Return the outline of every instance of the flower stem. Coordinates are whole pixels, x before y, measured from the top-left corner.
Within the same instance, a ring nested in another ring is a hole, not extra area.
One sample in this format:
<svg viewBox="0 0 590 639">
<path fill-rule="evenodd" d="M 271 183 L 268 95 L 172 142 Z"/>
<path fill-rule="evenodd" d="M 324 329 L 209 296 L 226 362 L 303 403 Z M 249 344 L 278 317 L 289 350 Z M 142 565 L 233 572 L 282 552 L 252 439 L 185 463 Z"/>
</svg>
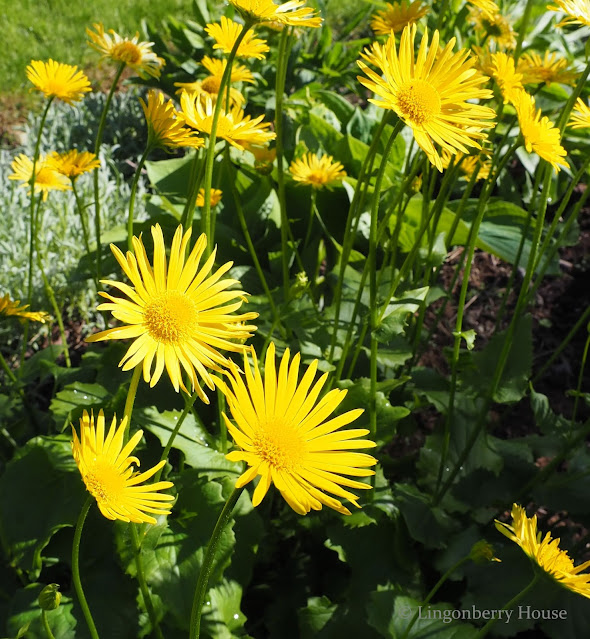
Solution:
<svg viewBox="0 0 590 639">
<path fill-rule="evenodd" d="M 46 610 L 42 610 L 42 614 L 41 614 L 43 626 L 48 639 L 55 639 L 48 622 L 47 616 L 47 612 Z"/>
<path fill-rule="evenodd" d="M 142 364 L 138 364 L 134 369 L 127 395 L 124 411 L 123 418 L 127 418 L 127 421 L 125 429 L 125 441 L 127 441 L 130 427 L 131 416 L 133 409 L 139 382 L 142 371 Z"/>
<path fill-rule="evenodd" d="M 527 1 L 520 24 L 518 34 L 517 41 L 513 56 L 515 66 L 517 63 L 521 53 L 525 34 L 528 24 L 534 3 L 534 0 L 527 0 Z"/>
<path fill-rule="evenodd" d="M 137 524 L 130 523 L 131 534 L 134 551 L 137 576 L 144 603 L 153 631 L 158 639 L 164 639 L 159 624 L 144 574 L 141 559 L 141 547 L 137 530 Z"/>
<path fill-rule="evenodd" d="M 576 102 L 582 91 L 590 74 L 590 60 L 588 60 L 586 67 L 580 76 L 573 91 L 569 97 L 567 102 L 561 113 L 558 125 L 561 135 L 563 133 L 571 112 L 574 107 Z"/>
<path fill-rule="evenodd" d="M 219 517 L 209 541 L 201 567 L 195 590 L 191 615 L 190 631 L 189 636 L 190 639 L 199 639 L 200 633 L 200 626 L 203 608 L 208 587 L 208 583 L 213 567 L 216 551 L 220 541 L 222 533 L 229 521 L 234 507 L 244 487 L 240 488 L 235 488 L 228 499 Z"/>
<path fill-rule="evenodd" d="M 513 609 L 515 605 L 525 597 L 536 585 L 540 579 L 541 576 L 541 572 L 536 572 L 533 578 L 529 584 L 512 599 L 502 607 L 502 610 L 508 610 Z M 494 624 L 497 622 L 500 617 L 492 617 L 474 637 L 474 639 L 483 639 L 488 633 Z"/>
<path fill-rule="evenodd" d="M 83 205 L 81 201 L 75 185 L 75 179 L 70 177 L 72 189 L 75 199 L 78 211 L 80 218 L 83 235 L 84 245 L 87 253 L 90 254 L 90 248 L 88 228 L 88 224 Z"/>
<path fill-rule="evenodd" d="M 127 234 L 128 250 L 132 252 L 133 248 L 132 237 L 133 239 L 133 229 L 134 209 L 137 187 L 142 171 L 148 155 L 151 149 L 149 144 L 140 158 L 133 180 L 130 194 L 127 227 Z"/>
<path fill-rule="evenodd" d="M 303 251 L 307 246 L 310 239 L 315 215 L 317 191 L 316 189 L 312 187 L 310 197 L 310 210 L 309 214 L 308 225 L 303 246 Z"/>
<path fill-rule="evenodd" d="M 193 220 L 200 184 L 202 179 L 205 166 L 204 162 L 200 162 L 200 148 L 195 150 L 195 154 L 193 160 L 189 185 L 190 185 L 187 200 L 182 214 L 181 223 L 185 232 L 192 227 Z"/>
<path fill-rule="evenodd" d="M 93 178 L 95 209 L 96 258 L 96 280 L 100 282 L 102 269 L 101 256 L 101 228 L 100 205 L 99 180 L 99 166 L 94 171 Z M 119 80 L 126 64 L 122 61 L 117 70 L 105 102 L 102 112 L 95 142 L 94 153 L 98 159 L 102 142 L 106 120 L 107 113 Z"/>
<path fill-rule="evenodd" d="M 72 551 L 72 578 L 77 598 L 81 607 L 92 639 L 100 639 L 84 594 L 80 578 L 79 567 L 79 552 L 81 535 L 85 520 L 92 504 L 95 499 L 90 495 L 83 506 L 76 525 L 74 536 Z"/>
<path fill-rule="evenodd" d="M 231 73 L 232 65 L 238 49 L 242 41 L 252 25 L 251 22 L 246 21 L 232 48 L 227 60 L 226 65 L 220 84 L 217 98 L 214 109 L 209 138 L 205 163 L 204 186 L 204 204 L 201 221 L 201 230 L 206 234 L 208 239 L 207 246 L 205 250 L 205 257 L 209 256 L 211 251 L 210 247 L 214 246 L 214 237 L 212 237 L 212 230 L 211 191 L 216 141 L 216 135 L 219 119 L 223 105 L 223 91 L 227 84 L 231 82 Z M 228 103 L 227 110 L 231 109 Z"/>
</svg>

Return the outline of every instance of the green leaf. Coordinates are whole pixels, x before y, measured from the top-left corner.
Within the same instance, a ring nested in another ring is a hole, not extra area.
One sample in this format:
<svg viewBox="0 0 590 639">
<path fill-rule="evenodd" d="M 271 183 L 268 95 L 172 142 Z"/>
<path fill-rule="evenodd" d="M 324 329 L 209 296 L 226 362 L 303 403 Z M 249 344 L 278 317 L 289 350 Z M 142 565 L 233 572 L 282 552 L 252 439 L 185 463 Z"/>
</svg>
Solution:
<svg viewBox="0 0 590 639">
<path fill-rule="evenodd" d="M 301 639 L 313 639 L 320 633 L 333 617 L 337 609 L 337 605 L 332 603 L 325 595 L 321 597 L 312 597 L 308 599 L 307 606 L 298 610 L 298 616 L 300 627 L 300 635 Z"/>
<path fill-rule="evenodd" d="M 187 185 L 190 181 L 191 170 L 194 158 L 194 153 L 187 153 L 184 157 L 167 160 L 153 161 L 147 161 L 145 164 L 150 182 L 157 190 L 161 194 L 165 195 L 168 197 L 187 198 Z"/>
<path fill-rule="evenodd" d="M 418 311 L 425 299 L 430 287 L 421 287 L 421 288 L 405 291 L 400 298 L 394 297 L 390 302 L 387 307 L 379 325 L 375 331 L 375 336 L 379 342 L 388 343 L 393 336 L 403 333 L 407 322 L 408 316 Z"/>
<path fill-rule="evenodd" d="M 240 605 L 242 597 L 242 588 L 238 582 L 225 580 L 210 590 L 207 595 L 207 601 L 203 611 L 202 624 L 205 631 L 212 639 L 231 639 L 235 636 L 233 631 L 237 631 L 244 625 L 246 618 L 240 609 Z"/>
<path fill-rule="evenodd" d="M 63 390 L 58 392 L 55 398 L 51 401 L 50 408 L 57 426 L 67 425 L 68 422 L 75 422 L 81 417 L 84 410 L 99 409 L 104 406 L 109 394 L 107 390 L 102 385 L 93 383 L 94 384 L 75 382 L 66 386 Z"/>
<path fill-rule="evenodd" d="M 312 96 L 318 99 L 334 113 L 342 125 L 346 126 L 346 125 L 353 115 L 355 111 L 354 107 L 350 102 L 340 95 L 332 91 L 319 89 L 312 92 Z"/>
<path fill-rule="evenodd" d="M 62 528 L 75 525 L 85 498 L 84 487 L 73 458 L 69 438 L 61 436 L 35 438 L 22 447 L 8 464 L 0 479 L 0 528 L 3 534 L 3 543 L 11 563 L 30 573 L 33 578 L 38 578 L 42 565 L 41 553 L 54 534 Z"/>
<path fill-rule="evenodd" d="M 464 339 L 466 343 L 467 349 L 470 351 L 474 349 L 475 343 L 476 333 L 474 329 L 469 329 L 469 330 L 458 332 L 452 331 L 452 335 L 456 337 L 460 337 Z"/>
<path fill-rule="evenodd" d="M 548 435 L 556 434 L 561 435 L 568 432 L 571 427 L 571 422 L 562 416 L 556 414 L 551 410 L 547 396 L 536 392 L 530 384 L 530 398 L 531 406 L 535 419 L 535 423 L 543 434 Z"/>
</svg>

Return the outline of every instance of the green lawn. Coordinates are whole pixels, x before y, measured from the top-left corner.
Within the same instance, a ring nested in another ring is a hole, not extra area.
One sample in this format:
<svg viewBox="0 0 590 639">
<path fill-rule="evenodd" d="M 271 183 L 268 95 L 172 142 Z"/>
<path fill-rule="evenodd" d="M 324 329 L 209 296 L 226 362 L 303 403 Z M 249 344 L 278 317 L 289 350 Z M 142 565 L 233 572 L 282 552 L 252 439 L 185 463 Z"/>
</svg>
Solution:
<svg viewBox="0 0 590 639">
<path fill-rule="evenodd" d="M 91 27 L 94 22 L 103 22 L 105 29 L 113 28 L 122 35 L 132 35 L 141 28 L 142 18 L 156 24 L 170 14 L 184 19 L 192 17 L 192 0 L 94 0 L 90 2 L 83 0 L 21 0 L 17 3 L 12 0 L 0 0 L 0 14 L 5 16 L 2 42 L 3 54 L 0 58 L 0 93 L 13 92 L 20 93 L 29 87 L 24 70 L 32 59 L 54 59 L 58 61 L 86 67 L 98 59 L 98 53 L 87 46 L 86 27 Z"/>
</svg>

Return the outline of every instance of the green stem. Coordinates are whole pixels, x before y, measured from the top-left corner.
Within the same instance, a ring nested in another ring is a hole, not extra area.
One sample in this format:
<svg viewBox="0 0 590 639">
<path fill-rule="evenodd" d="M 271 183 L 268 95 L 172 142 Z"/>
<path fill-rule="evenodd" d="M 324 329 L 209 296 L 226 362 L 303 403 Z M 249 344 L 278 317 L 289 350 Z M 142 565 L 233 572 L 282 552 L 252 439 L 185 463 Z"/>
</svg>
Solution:
<svg viewBox="0 0 590 639">
<path fill-rule="evenodd" d="M 201 229 L 207 236 L 208 241 L 205 251 L 205 257 L 210 256 L 211 248 L 214 244 L 214 237 L 212 237 L 211 200 L 211 192 L 216 141 L 216 135 L 219 119 L 223 105 L 223 91 L 226 86 L 231 80 L 231 71 L 233 62 L 240 44 L 253 24 L 247 20 L 236 40 L 228 57 L 225 69 L 221 80 L 217 98 L 214 109 L 209 137 L 205 164 L 204 185 L 204 204 L 201 221 Z"/>
<path fill-rule="evenodd" d="M 132 241 L 133 235 L 133 229 L 134 209 L 137 187 L 142 171 L 148 155 L 151 149 L 149 145 L 148 145 L 140 159 L 135 172 L 130 193 L 127 229 L 127 234 L 128 250 L 133 252 L 133 245 Z"/>
<path fill-rule="evenodd" d="M 137 576 L 145 607 L 153 629 L 158 639 L 164 639 L 159 624 L 145 577 L 141 560 L 141 547 L 137 530 L 137 525 L 133 523 L 129 523 L 134 551 Z"/>
<path fill-rule="evenodd" d="M 41 614 L 43 626 L 48 639 L 55 639 L 48 622 L 47 616 L 47 612 L 46 610 L 42 610 L 42 614 Z"/>
<path fill-rule="evenodd" d="M 421 607 L 427 605 L 453 572 L 465 563 L 470 560 L 470 555 L 464 557 L 458 561 L 445 572 L 431 590 L 420 606 L 416 611 L 409 623 L 400 639 L 407 639 L 410 631 L 419 617 Z"/>
<path fill-rule="evenodd" d="M 83 506 L 76 525 L 74 536 L 72 551 L 72 578 L 77 598 L 85 618 L 92 639 L 100 639 L 84 594 L 80 578 L 79 565 L 79 553 L 81 536 L 84 523 L 90 508 L 95 499 L 90 495 Z"/>
<path fill-rule="evenodd" d="M 213 569 L 213 563 L 222 533 L 229 521 L 234 507 L 243 489 L 244 488 L 234 488 L 223 509 L 219 517 L 209 541 L 202 563 L 194 594 L 191 616 L 189 639 L 199 639 L 201 619 L 206 595 L 208 590 L 208 582 Z"/>
<path fill-rule="evenodd" d="M 289 231 L 289 224 L 286 207 L 284 164 L 283 125 L 283 105 L 287 68 L 290 28 L 286 27 L 282 30 L 279 46 L 277 62 L 275 98 L 276 99 L 275 110 L 276 146 L 277 174 L 278 196 L 280 209 L 281 227 L 281 243 L 282 265 L 283 292 L 285 304 L 289 301 L 289 249 L 288 245 Z"/>
<path fill-rule="evenodd" d="M 449 0 L 442 0 L 442 5 L 438 13 L 436 26 L 435 29 L 440 30 L 443 24 L 444 18 L 449 4 Z"/>
<path fill-rule="evenodd" d="M 192 227 L 197 197 L 205 166 L 203 162 L 200 162 L 200 148 L 195 150 L 191 171 L 188 196 L 181 219 L 181 223 L 185 231 Z"/>
<path fill-rule="evenodd" d="M 224 455 L 227 453 L 227 427 L 222 415 L 224 411 L 225 407 L 225 397 L 219 388 L 217 388 L 217 412 L 220 435 L 221 451 Z"/>
<path fill-rule="evenodd" d="M 578 406 L 580 395 L 584 371 L 589 348 L 590 344 L 590 333 L 588 334 L 583 352 L 582 359 L 577 384 L 571 421 L 575 423 L 576 419 Z"/>
<path fill-rule="evenodd" d="M 510 610 L 514 608 L 516 604 L 524 598 L 536 585 L 541 577 L 541 573 L 537 571 L 529 584 L 512 599 L 502 607 L 502 610 Z M 497 621 L 499 618 L 492 617 L 475 636 L 474 639 L 483 639 L 488 633 Z"/>
<path fill-rule="evenodd" d="M 75 185 L 75 179 L 70 177 L 72 189 L 75 199 L 78 211 L 80 218 L 83 235 L 84 244 L 87 254 L 90 254 L 90 248 L 88 227 L 88 223 L 82 202 L 81 201 Z"/>
<path fill-rule="evenodd" d="M 99 178 L 99 167 L 94 170 L 93 178 L 95 209 L 96 256 L 96 280 L 100 282 L 102 269 L 101 260 L 101 228 L 100 205 Z M 105 102 L 102 112 L 95 142 L 94 153 L 98 159 L 106 122 L 106 116 L 119 80 L 126 65 L 126 62 L 121 62 L 117 70 Z"/>
<path fill-rule="evenodd" d="M 307 246 L 310 240 L 315 214 L 317 191 L 315 188 L 311 187 L 310 202 L 310 209 L 308 221 L 308 225 L 303 246 L 303 251 Z"/>
<path fill-rule="evenodd" d="M 521 53 L 525 34 L 528 24 L 534 3 L 534 0 L 527 0 L 527 1 L 519 27 L 519 29 L 516 46 L 515 48 L 513 57 L 515 65 L 517 63 Z"/>
<path fill-rule="evenodd" d="M 139 382 L 142 372 L 142 364 L 138 364 L 134 369 L 127 395 L 124 411 L 123 418 L 127 418 L 127 421 L 125 429 L 125 441 L 127 441 L 129 433 L 131 418 Z"/>
<path fill-rule="evenodd" d="M 574 107 L 576 102 L 582 91 L 590 74 L 590 60 L 588 60 L 587 65 L 579 78 L 577 83 L 564 108 L 561 113 L 558 125 L 561 135 L 563 133 L 571 112 Z"/>
</svg>

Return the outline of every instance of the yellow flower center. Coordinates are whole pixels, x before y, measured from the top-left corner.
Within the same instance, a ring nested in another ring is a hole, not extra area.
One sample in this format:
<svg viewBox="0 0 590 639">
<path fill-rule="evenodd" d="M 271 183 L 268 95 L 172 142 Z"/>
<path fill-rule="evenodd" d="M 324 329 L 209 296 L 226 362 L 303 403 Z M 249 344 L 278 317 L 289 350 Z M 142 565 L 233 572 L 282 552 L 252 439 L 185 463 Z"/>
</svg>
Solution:
<svg viewBox="0 0 590 639">
<path fill-rule="evenodd" d="M 198 312 L 193 301 L 184 294 L 176 291 L 167 291 L 154 298 L 146 307 L 144 313 L 144 323 L 151 337 L 156 341 L 168 344 L 178 343 L 191 337 L 194 327 L 198 322 Z"/>
<path fill-rule="evenodd" d="M 402 118 L 408 120 L 413 124 L 420 126 L 426 123 L 434 116 L 439 115 L 441 108 L 441 104 L 440 97 L 437 91 L 431 84 L 424 80 L 414 79 L 404 84 L 398 92 L 397 96 L 396 105 Z"/>
<path fill-rule="evenodd" d="M 85 483 L 88 490 L 97 501 L 108 506 L 112 503 L 118 503 L 119 497 L 124 490 L 125 486 L 125 476 L 116 470 L 111 463 L 106 462 L 102 459 L 96 459 L 94 464 L 90 468 L 84 478 Z"/>
<path fill-rule="evenodd" d="M 253 445 L 257 455 L 272 467 L 278 470 L 292 471 L 301 463 L 305 454 L 304 440 L 291 424 L 285 424 L 282 420 L 278 419 L 261 424 L 259 431 L 253 439 Z"/>
<path fill-rule="evenodd" d="M 143 57 L 138 46 L 132 42 L 128 41 L 124 41 L 117 44 L 113 47 L 111 55 L 113 59 L 121 61 L 127 64 L 132 65 L 139 63 Z"/>
<path fill-rule="evenodd" d="M 203 80 L 201 86 L 204 91 L 213 95 L 218 95 L 221 85 L 221 78 L 214 76 L 209 76 Z"/>
<path fill-rule="evenodd" d="M 319 171 L 311 171 L 306 177 L 307 182 L 315 186 L 321 186 L 325 185 L 328 181 L 328 176 L 326 172 L 321 170 Z"/>
</svg>

